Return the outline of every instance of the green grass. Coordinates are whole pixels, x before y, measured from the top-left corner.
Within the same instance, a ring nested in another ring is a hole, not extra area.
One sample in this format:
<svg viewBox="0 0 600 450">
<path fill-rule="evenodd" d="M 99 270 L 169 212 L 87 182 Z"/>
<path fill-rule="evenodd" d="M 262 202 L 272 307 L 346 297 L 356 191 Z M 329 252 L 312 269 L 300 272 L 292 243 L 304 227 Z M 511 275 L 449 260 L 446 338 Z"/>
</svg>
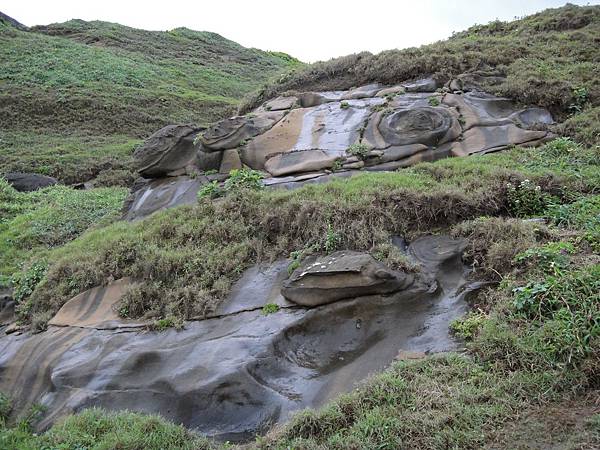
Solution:
<svg viewBox="0 0 600 450">
<path fill-rule="evenodd" d="M 600 6 L 583 6 L 567 5 L 561 8 L 551 9 L 511 22 L 494 21 L 486 25 L 476 25 L 445 40 L 416 48 L 384 51 L 375 55 L 363 52 L 309 65 L 264 87 L 245 101 L 239 111 L 247 112 L 270 98 L 288 91 L 328 90 L 345 89 L 374 82 L 392 85 L 420 77 L 432 75 L 442 83 L 461 73 L 475 71 L 507 77 L 499 84 L 488 83 L 485 87 L 487 91 L 509 97 L 520 102 L 547 107 L 563 123 L 556 129 L 587 145 L 600 144 L 598 113 L 600 105 L 600 67 L 596 38 L 600 32 Z"/>
<path fill-rule="evenodd" d="M 19 308 L 23 319 L 39 326 L 67 300 L 83 290 L 126 276 L 147 280 L 144 284 L 129 291 L 124 297 L 120 310 L 123 317 L 160 319 L 171 316 L 183 319 L 201 316 L 212 311 L 227 294 L 231 285 L 247 267 L 260 260 L 286 256 L 293 252 L 309 248 L 331 251 L 338 247 L 377 252 L 392 233 L 409 237 L 434 230 L 448 230 L 454 225 L 483 216 L 494 216 L 516 214 L 511 207 L 508 184 L 519 185 L 525 178 L 533 181 L 548 202 L 570 202 L 597 190 L 600 182 L 595 150 L 587 150 L 567 140 L 559 140 L 540 149 L 516 149 L 507 152 L 479 157 L 457 158 L 422 164 L 395 173 L 365 174 L 346 179 L 339 179 L 325 185 L 311 185 L 295 191 L 242 189 L 230 192 L 222 199 L 201 198 L 198 206 L 177 208 L 159 213 L 137 223 L 115 223 L 99 230 L 89 232 L 63 247 L 56 248 L 47 254 L 48 272 L 29 298 Z M 539 236 L 524 225 L 505 226 L 503 222 L 495 233 L 514 240 L 508 260 L 502 246 L 495 250 L 485 242 L 488 234 L 476 235 L 470 227 L 455 231 L 481 243 L 472 256 L 483 248 L 508 266 L 516 253 L 548 238 L 543 234 Z M 492 269 L 481 262 L 483 271 L 495 279 Z M 484 230 L 478 222 L 474 222 L 476 230 Z"/>
<path fill-rule="evenodd" d="M 35 156 L 42 152 L 41 170 L 67 183 L 83 181 L 93 178 L 103 170 L 130 168 L 132 147 L 140 140 L 168 123 L 190 122 L 206 125 L 232 113 L 243 95 L 257 88 L 268 79 L 302 64 L 288 55 L 245 48 L 214 33 L 198 32 L 182 28 L 165 32 L 150 32 L 110 23 L 73 20 L 62 24 L 55 24 L 25 32 L 0 22 L 0 155 L 2 159 L 0 174 L 15 170 L 37 170 Z"/>
<path fill-rule="evenodd" d="M 99 409 L 89 409 L 54 425 L 50 431 L 40 436 L 31 433 L 31 429 L 23 425 L 11 428 L 0 428 L 0 447 L 7 450 L 83 449 L 90 450 L 126 449 L 130 450 L 139 449 L 166 450 L 170 449 L 198 450 L 214 448 L 210 442 L 189 432 L 183 426 L 173 424 L 155 415 L 147 415 L 124 411 L 116 413 L 109 413 Z"/>
<path fill-rule="evenodd" d="M 127 190 L 121 188 L 101 188 L 90 190 L 75 190 L 62 186 L 56 186 L 30 193 L 18 193 L 0 177 L 0 286 L 9 285 L 9 280 L 23 265 L 27 265 L 34 256 L 37 261 L 44 261 L 44 256 L 50 249 L 59 247 L 72 240 L 94 225 L 106 224 L 117 219 Z"/>
</svg>

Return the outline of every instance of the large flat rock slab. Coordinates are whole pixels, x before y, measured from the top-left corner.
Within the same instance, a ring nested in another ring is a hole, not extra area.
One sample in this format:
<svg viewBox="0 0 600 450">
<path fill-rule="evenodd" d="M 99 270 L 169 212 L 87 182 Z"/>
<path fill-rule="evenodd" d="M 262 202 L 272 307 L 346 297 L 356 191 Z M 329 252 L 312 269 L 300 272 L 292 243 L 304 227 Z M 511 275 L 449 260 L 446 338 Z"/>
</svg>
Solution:
<svg viewBox="0 0 600 450">
<path fill-rule="evenodd" d="M 337 395 L 352 389 L 357 382 L 391 363 L 401 350 L 407 352 L 448 351 L 459 346 L 448 333 L 448 322 L 463 312 L 465 304 L 460 293 L 467 270 L 457 256 L 462 245 L 439 238 L 422 238 L 414 251 L 415 260 L 434 261 L 427 271 L 433 280 L 445 279 L 434 292 L 427 286 L 414 284 L 391 295 L 372 295 L 340 300 L 329 304 L 308 308 L 286 303 L 278 292 L 287 274 L 287 261 L 250 269 L 234 287 L 228 300 L 215 317 L 186 323 L 184 329 L 159 332 L 131 329 L 100 329 L 77 326 L 83 323 L 80 308 L 99 313 L 101 308 L 93 309 L 94 298 L 115 298 L 128 281 L 123 280 L 107 289 L 92 290 L 71 303 L 56 317 L 64 324 L 73 322 L 76 326 L 50 326 L 46 332 L 37 334 L 7 335 L 0 338 L 0 390 L 11 394 L 15 400 L 15 412 L 24 411 L 34 403 L 43 404 L 47 412 L 38 426 L 43 430 L 64 415 L 92 406 L 115 410 L 131 410 L 158 414 L 200 432 L 225 440 L 246 440 L 289 418 L 292 412 L 308 407 L 318 407 Z M 268 303 L 279 304 L 279 311 L 266 315 L 261 307 Z"/>
<path fill-rule="evenodd" d="M 64 326 L 101 329 L 110 329 L 140 327 L 145 326 L 143 322 L 126 321 L 119 317 L 116 309 L 121 298 L 125 292 L 136 284 L 129 278 L 124 278 L 102 286 L 93 288 L 78 295 L 66 302 L 52 319 L 47 323 L 52 326 Z"/>
</svg>

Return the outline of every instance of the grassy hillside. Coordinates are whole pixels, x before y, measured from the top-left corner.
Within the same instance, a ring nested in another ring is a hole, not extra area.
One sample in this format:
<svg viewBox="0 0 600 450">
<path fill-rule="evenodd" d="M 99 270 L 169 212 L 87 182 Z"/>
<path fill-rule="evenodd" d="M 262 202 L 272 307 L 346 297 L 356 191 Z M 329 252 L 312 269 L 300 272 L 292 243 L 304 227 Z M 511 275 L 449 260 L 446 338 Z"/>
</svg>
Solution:
<svg viewBox="0 0 600 450">
<path fill-rule="evenodd" d="M 466 352 L 395 362 L 390 368 L 320 410 L 300 412 L 291 422 L 242 448 L 283 449 L 373 448 L 396 449 L 600 448 L 600 186 L 600 149 L 598 145 L 599 7 L 564 7 L 515 21 L 478 26 L 435 45 L 372 56 L 364 54 L 313 65 L 263 90 L 253 102 L 286 90 L 345 87 L 375 80 L 391 83 L 429 72 L 441 77 L 473 68 L 504 71 L 507 82 L 489 89 L 552 108 L 572 138 L 560 138 L 537 149 L 514 148 L 505 152 L 425 163 L 391 173 L 367 173 L 293 191 L 234 190 L 218 201 L 202 196 L 198 205 L 167 210 L 135 223 L 113 222 L 110 205 L 117 205 L 124 191 L 113 188 L 88 199 L 66 195 L 56 187 L 40 193 L 19 196 L 7 186 L 0 186 L 0 222 L 13 223 L 0 231 L 10 238 L 7 250 L 26 263 L 13 277 L 21 322 L 41 330 L 55 311 L 74 294 L 111 279 L 130 276 L 146 279 L 143 288 L 130 291 L 119 306 L 121 316 L 162 319 L 172 325 L 203 312 L 221 300 L 244 269 L 259 260 L 338 248 L 357 249 L 384 256 L 392 233 L 412 238 L 426 233 L 448 233 L 469 240 L 464 259 L 474 266 L 473 277 L 492 283 L 471 300 L 472 312 L 450 326 L 469 345 Z M 221 446 L 192 436 L 181 428 L 151 416 L 90 410 L 79 413 L 40 435 L 32 434 L 33 413 L 15 423 L 9 417 L 10 399 L 0 395 L 0 448 L 208 448 Z M 72 216 L 74 233 L 64 236 L 61 216 L 51 213 L 58 206 Z M 72 205 L 89 201 L 105 206 L 106 215 L 94 218 L 89 211 Z M 50 232 L 38 233 L 37 210 Z M 0 261 L 8 272 L 15 270 L 13 260 Z M 51 244 L 40 238 L 55 237 Z"/>
<path fill-rule="evenodd" d="M 55 176 L 68 183 L 90 179 L 102 171 L 129 168 L 131 150 L 144 137 L 167 124 L 179 122 L 194 122 L 203 126 L 232 113 L 243 95 L 256 89 L 269 79 L 301 63 L 288 55 L 245 48 L 215 33 L 199 32 L 181 28 L 165 32 L 144 31 L 106 22 L 87 22 L 76 20 L 22 31 L 0 19 L 0 173 L 16 170 L 37 172 Z"/>
<path fill-rule="evenodd" d="M 313 64 L 267 86 L 246 100 L 241 109 L 245 111 L 282 92 L 347 88 L 373 82 L 392 84 L 419 77 L 432 75 L 444 82 L 453 76 L 469 71 L 477 71 L 482 74 L 506 76 L 505 81 L 497 85 L 489 84 L 485 90 L 523 102 L 546 107 L 561 121 L 567 121 L 557 129 L 589 145 L 600 144 L 600 55 L 598 51 L 600 44 L 600 6 L 581 7 L 569 5 L 562 8 L 552 9 L 511 22 L 496 21 L 486 25 L 476 25 L 443 41 L 417 48 L 385 51 L 375 55 L 364 52 Z"/>
</svg>

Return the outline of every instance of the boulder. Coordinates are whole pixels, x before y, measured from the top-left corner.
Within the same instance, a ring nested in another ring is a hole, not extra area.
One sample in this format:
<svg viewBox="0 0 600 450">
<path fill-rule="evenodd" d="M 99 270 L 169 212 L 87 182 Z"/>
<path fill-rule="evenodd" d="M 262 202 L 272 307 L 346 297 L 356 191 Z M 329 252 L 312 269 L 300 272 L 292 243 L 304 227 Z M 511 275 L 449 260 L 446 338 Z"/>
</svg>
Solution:
<svg viewBox="0 0 600 450">
<path fill-rule="evenodd" d="M 374 83 L 356 88 L 351 90 L 342 96 L 342 100 L 350 100 L 355 99 L 370 98 L 376 96 L 376 94 L 384 88 L 384 86 L 378 83 Z"/>
<path fill-rule="evenodd" d="M 227 174 L 232 170 L 237 169 L 241 169 L 242 165 L 238 150 L 236 149 L 230 149 L 222 151 L 222 158 L 219 170 L 220 173 Z"/>
<path fill-rule="evenodd" d="M 393 271 L 367 254 L 350 251 L 339 251 L 327 256 L 313 256 L 305 259 L 302 263 L 283 284 L 281 292 L 286 299 L 300 305 L 312 307 L 331 303 L 339 300 L 379 294 L 389 294 L 405 289 L 414 283 L 414 275 Z"/>
<path fill-rule="evenodd" d="M 167 176 L 170 173 L 183 170 L 188 166 L 194 163 L 197 156 L 198 147 L 194 144 L 194 140 L 197 134 L 201 129 L 192 125 L 169 125 L 157 131 L 146 140 L 143 145 L 136 150 L 133 155 L 135 163 L 139 173 L 143 176 L 149 178 L 155 178 Z"/>
<path fill-rule="evenodd" d="M 268 101 L 259 109 L 266 111 L 276 111 L 287 110 L 292 108 L 298 103 L 298 98 L 294 96 L 290 96 L 286 97 L 278 97 L 274 99 Z"/>
<path fill-rule="evenodd" d="M 420 79 L 409 83 L 403 84 L 403 86 L 407 92 L 435 92 L 438 86 L 437 82 L 433 78 L 429 77 L 428 78 Z"/>
<path fill-rule="evenodd" d="M 265 132 L 282 119 L 285 115 L 285 111 L 270 111 L 266 112 L 259 112 L 242 116 L 233 117 L 219 121 L 210 127 L 200 135 L 199 139 L 206 151 L 218 151 L 235 148 L 249 139 Z"/>
<path fill-rule="evenodd" d="M 347 91 L 328 91 L 326 92 L 305 92 L 298 95 L 298 101 L 301 107 L 305 108 L 317 106 L 327 103 L 336 101 L 340 101 Z"/>
<path fill-rule="evenodd" d="M 57 180 L 51 177 L 38 174 L 28 173 L 7 173 L 4 177 L 11 186 L 16 190 L 20 192 L 29 192 L 55 185 L 57 184 Z"/>
<path fill-rule="evenodd" d="M 264 169 L 274 176 L 283 176 L 295 173 L 309 172 L 332 168 L 336 160 L 340 158 L 339 152 L 327 152 L 323 150 L 307 150 L 305 151 L 296 151 L 277 155 L 267 160 Z"/>
</svg>

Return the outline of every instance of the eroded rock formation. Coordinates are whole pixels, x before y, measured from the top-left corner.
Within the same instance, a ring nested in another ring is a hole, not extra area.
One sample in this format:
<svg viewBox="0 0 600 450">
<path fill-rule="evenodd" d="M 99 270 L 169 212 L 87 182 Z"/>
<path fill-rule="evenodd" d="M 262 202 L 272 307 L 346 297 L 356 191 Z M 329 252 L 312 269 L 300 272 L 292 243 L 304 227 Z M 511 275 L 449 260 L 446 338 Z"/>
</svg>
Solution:
<svg viewBox="0 0 600 450">
<path fill-rule="evenodd" d="M 246 167 L 264 172 L 266 185 L 292 187 L 320 177 L 339 176 L 346 171 L 375 170 L 387 171 L 451 156 L 463 156 L 498 151 L 514 145 L 536 146 L 553 136 L 546 129 L 554 121 L 548 111 L 535 107 L 520 107 L 509 99 L 497 97 L 478 90 L 482 79 L 494 78 L 493 74 L 462 74 L 442 87 L 432 77 L 392 86 L 372 84 L 347 91 L 305 92 L 270 100 L 250 114 L 225 119 L 204 130 L 185 125 L 166 127 L 154 134 L 136 154 L 140 174 L 151 179 L 164 178 L 169 175 L 184 177 L 159 184 L 170 187 L 169 194 L 156 189 L 157 182 L 148 181 L 130 202 L 138 213 L 127 211 L 126 218 L 133 219 L 142 217 L 155 210 L 179 204 L 193 203 L 195 199 L 188 187 L 195 193 L 207 178 L 189 181 L 206 172 L 218 172 L 225 177 L 231 170 Z"/>
<path fill-rule="evenodd" d="M 467 269 L 459 259 L 464 242 L 444 237 L 424 237 L 409 247 L 407 255 L 423 268 L 420 275 L 399 274 L 374 261 L 370 256 L 348 252 L 306 262 L 307 275 L 294 274 L 288 283 L 287 260 L 249 269 L 239 281 L 223 304 L 206 319 L 186 322 L 184 329 L 155 332 L 140 328 L 144 323 L 119 319 L 115 312 L 120 296 L 135 281 L 124 279 L 84 292 L 65 304 L 50 323 L 48 330 L 40 334 L 14 333 L 0 337 L 0 391 L 11 393 L 17 414 L 37 402 L 48 409 L 39 427 L 45 428 L 64 415 L 90 406 L 158 413 L 171 420 L 220 439 L 243 440 L 287 419 L 291 412 L 302 408 L 319 406 L 338 394 L 352 389 L 355 382 L 384 367 L 399 355 L 452 350 L 458 344 L 448 335 L 448 322 L 465 311 L 466 305 L 463 299 Z M 324 273 L 326 289 L 318 293 L 319 283 L 312 283 L 304 293 L 296 287 Z M 289 302 L 280 293 L 282 286 L 295 299 L 311 299 L 306 304 L 323 306 L 306 307 Z M 262 309 L 265 304 L 278 304 L 279 311 L 266 315 Z M 337 285 L 344 293 L 342 300 L 332 288 Z M 308 267 L 316 261 L 320 263 L 319 272 Z M 354 295 L 344 286 L 347 281 L 356 291 Z"/>
</svg>

